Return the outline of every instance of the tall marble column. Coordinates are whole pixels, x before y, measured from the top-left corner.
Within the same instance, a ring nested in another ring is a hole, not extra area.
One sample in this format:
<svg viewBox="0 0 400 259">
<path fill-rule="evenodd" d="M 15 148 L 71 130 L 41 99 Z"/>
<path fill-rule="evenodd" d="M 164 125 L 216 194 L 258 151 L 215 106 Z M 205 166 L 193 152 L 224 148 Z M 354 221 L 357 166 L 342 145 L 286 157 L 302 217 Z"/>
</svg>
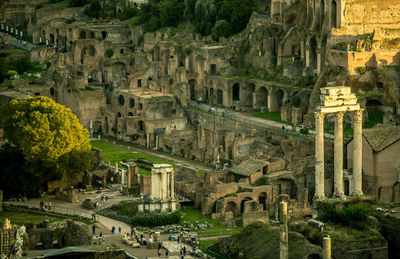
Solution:
<svg viewBox="0 0 400 259">
<path fill-rule="evenodd" d="M 354 187 L 352 195 L 358 196 L 363 195 L 362 188 L 362 117 L 363 109 L 362 109 L 355 111 L 353 117 L 353 127 L 354 131 L 353 144 L 353 173 Z"/>
<path fill-rule="evenodd" d="M 280 259 L 288 259 L 288 229 L 287 210 L 287 202 L 283 200 L 280 204 L 281 215 L 280 216 Z"/>
<path fill-rule="evenodd" d="M 315 115 L 316 134 L 315 145 L 315 192 L 314 199 L 321 199 L 325 198 L 324 189 L 324 126 L 324 118 L 325 114 L 316 112 Z"/>
<path fill-rule="evenodd" d="M 331 256 L 331 238 L 328 236 L 323 238 L 323 259 L 329 259 L 333 258 Z"/>
<path fill-rule="evenodd" d="M 334 143 L 334 192 L 333 196 L 341 198 L 345 198 L 345 196 L 343 190 L 343 118 L 344 112 L 336 112 L 335 115 L 335 120 Z"/>
</svg>

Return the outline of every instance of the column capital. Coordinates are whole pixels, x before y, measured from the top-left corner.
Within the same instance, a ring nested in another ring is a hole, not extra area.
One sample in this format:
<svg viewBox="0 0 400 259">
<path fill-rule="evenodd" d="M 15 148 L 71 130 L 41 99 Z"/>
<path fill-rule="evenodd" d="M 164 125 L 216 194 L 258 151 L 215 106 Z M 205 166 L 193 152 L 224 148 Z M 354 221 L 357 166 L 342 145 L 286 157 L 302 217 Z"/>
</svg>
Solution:
<svg viewBox="0 0 400 259">
<path fill-rule="evenodd" d="M 315 111 L 314 116 L 316 120 L 316 122 L 321 123 L 325 122 L 324 121 L 325 113 L 320 112 L 316 112 Z"/>
<path fill-rule="evenodd" d="M 335 119 L 338 120 L 343 120 L 344 114 L 346 112 L 342 111 L 339 111 L 335 113 Z"/>
<path fill-rule="evenodd" d="M 360 122 L 362 121 L 362 117 L 364 109 L 360 109 L 355 111 L 354 110 L 353 117 L 354 121 L 356 122 Z"/>
</svg>

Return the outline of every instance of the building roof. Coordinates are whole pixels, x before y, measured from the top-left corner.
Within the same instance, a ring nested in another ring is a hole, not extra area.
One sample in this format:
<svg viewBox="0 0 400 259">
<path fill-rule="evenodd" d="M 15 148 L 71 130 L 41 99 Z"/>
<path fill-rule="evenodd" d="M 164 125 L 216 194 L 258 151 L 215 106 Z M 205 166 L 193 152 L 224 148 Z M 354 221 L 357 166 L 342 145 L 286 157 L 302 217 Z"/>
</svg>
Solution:
<svg viewBox="0 0 400 259">
<path fill-rule="evenodd" d="M 229 169 L 230 172 L 244 176 L 249 176 L 254 173 L 258 171 L 270 162 L 266 161 L 250 158 L 252 159 L 250 159 L 246 160 L 241 163 L 238 165 L 236 165 Z"/>
<path fill-rule="evenodd" d="M 386 148 L 397 141 L 400 140 L 400 126 L 388 126 L 386 127 L 376 127 L 371 129 L 367 129 L 363 130 L 363 135 L 366 140 L 370 145 L 373 150 L 378 153 L 379 152 Z"/>
</svg>

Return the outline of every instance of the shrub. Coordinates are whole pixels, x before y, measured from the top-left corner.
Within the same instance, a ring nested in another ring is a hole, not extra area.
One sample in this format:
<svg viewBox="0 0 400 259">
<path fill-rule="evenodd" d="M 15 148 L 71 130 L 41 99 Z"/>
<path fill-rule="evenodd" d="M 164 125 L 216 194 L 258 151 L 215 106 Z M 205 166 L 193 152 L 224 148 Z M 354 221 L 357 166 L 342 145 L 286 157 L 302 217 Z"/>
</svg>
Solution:
<svg viewBox="0 0 400 259">
<path fill-rule="evenodd" d="M 106 50 L 105 55 L 106 57 L 111 58 L 114 54 L 114 50 L 111 48 L 110 48 Z"/>
<path fill-rule="evenodd" d="M 76 21 L 77 20 L 73 17 L 69 17 L 71 18 L 67 18 L 66 23 L 69 24 L 70 24 Z"/>
<path fill-rule="evenodd" d="M 352 204 L 346 203 L 342 209 L 337 209 L 334 204 L 326 202 L 324 205 L 323 212 L 319 219 L 323 221 L 335 223 L 345 226 L 360 230 L 363 230 L 367 228 L 366 220 L 368 215 L 370 214 L 370 209 L 367 205 L 360 203 L 356 204 Z"/>
<path fill-rule="evenodd" d="M 213 40 L 218 41 L 220 37 L 228 37 L 232 32 L 232 27 L 230 23 L 228 21 L 224 20 L 220 20 L 218 21 L 217 21 L 212 29 L 212 36 Z"/>
<path fill-rule="evenodd" d="M 307 134 L 305 135 L 309 134 L 309 129 L 307 128 L 301 128 L 300 131 L 301 134 Z"/>
<path fill-rule="evenodd" d="M 179 223 L 181 221 L 181 217 L 180 213 L 176 212 L 169 214 L 163 214 L 151 216 L 138 216 L 132 217 L 131 224 L 135 226 L 153 227 L 167 225 Z"/>
</svg>

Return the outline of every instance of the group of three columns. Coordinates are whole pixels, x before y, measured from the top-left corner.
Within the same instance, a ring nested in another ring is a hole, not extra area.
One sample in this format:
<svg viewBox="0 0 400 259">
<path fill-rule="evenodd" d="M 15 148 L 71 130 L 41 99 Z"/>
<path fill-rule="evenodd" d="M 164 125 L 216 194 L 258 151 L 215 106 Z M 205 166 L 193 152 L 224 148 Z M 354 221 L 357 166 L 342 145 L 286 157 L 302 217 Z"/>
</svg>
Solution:
<svg viewBox="0 0 400 259">
<path fill-rule="evenodd" d="M 339 111 L 335 113 L 334 142 L 334 191 L 333 196 L 337 198 L 345 198 L 343 187 L 343 117 L 345 112 Z M 359 109 L 353 112 L 353 129 L 354 133 L 353 140 L 353 181 L 354 183 L 352 195 L 359 196 L 363 195 L 362 190 L 362 117 L 363 109 Z M 325 199 L 324 180 L 324 121 L 325 113 L 317 112 L 315 114 L 316 135 L 315 148 L 315 156 L 316 160 L 315 165 L 315 199 Z"/>
</svg>

